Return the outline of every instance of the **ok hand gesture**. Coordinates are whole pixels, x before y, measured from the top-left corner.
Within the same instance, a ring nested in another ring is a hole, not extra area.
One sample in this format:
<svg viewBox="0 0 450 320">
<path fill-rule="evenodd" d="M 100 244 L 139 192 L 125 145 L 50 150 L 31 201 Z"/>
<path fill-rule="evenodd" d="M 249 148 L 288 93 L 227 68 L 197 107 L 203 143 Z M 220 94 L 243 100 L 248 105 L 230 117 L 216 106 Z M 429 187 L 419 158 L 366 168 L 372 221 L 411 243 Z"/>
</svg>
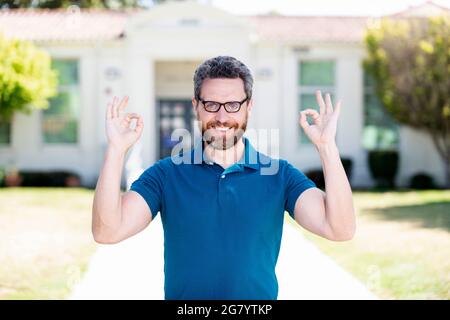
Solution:
<svg viewBox="0 0 450 320">
<path fill-rule="evenodd" d="M 313 144 L 317 147 L 335 143 L 335 139 L 337 126 L 337 121 L 340 113 L 341 105 L 340 101 L 338 102 L 333 110 L 330 94 L 326 93 L 325 102 L 319 89 L 316 93 L 316 99 L 320 109 L 320 113 L 313 109 L 306 109 L 301 111 L 300 120 L 300 124 L 306 134 Z M 313 117 L 313 124 L 309 125 L 306 118 L 308 114 Z"/>
<path fill-rule="evenodd" d="M 106 132 L 108 140 L 108 145 L 118 151 L 124 153 L 139 139 L 142 133 L 143 125 L 143 120 L 141 116 L 136 113 L 125 113 L 124 111 L 128 103 L 128 96 L 125 96 L 119 104 L 119 98 L 115 97 L 112 102 L 108 103 L 106 115 Z M 131 127 L 132 119 L 136 119 L 136 124 L 134 128 Z"/>
</svg>

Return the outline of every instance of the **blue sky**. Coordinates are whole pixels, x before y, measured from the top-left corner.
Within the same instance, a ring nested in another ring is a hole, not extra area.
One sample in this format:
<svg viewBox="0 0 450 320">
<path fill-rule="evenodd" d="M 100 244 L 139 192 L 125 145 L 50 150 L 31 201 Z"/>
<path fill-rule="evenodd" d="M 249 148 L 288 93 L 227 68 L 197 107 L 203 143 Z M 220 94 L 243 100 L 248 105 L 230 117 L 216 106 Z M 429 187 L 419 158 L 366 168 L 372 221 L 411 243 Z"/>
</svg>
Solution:
<svg viewBox="0 0 450 320">
<path fill-rule="evenodd" d="M 341 15 L 345 16 L 358 15 L 379 15 L 388 14 L 403 10 L 413 5 L 417 5 L 426 2 L 426 0 L 373 0 L 369 1 L 365 0 L 199 0 L 199 2 L 210 3 L 217 7 L 236 14 L 260 14 L 269 12 L 274 10 L 282 14 L 291 15 Z M 450 7 L 450 0 L 434 0 L 433 2 L 443 6 Z"/>
</svg>

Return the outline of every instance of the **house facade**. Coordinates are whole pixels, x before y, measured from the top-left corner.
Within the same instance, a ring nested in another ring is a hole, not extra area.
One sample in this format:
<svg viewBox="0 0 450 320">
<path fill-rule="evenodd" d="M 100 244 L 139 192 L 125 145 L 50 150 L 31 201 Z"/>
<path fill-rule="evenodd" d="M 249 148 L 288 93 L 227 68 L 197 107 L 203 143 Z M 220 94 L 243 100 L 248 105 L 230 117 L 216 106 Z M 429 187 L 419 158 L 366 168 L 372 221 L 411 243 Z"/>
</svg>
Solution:
<svg viewBox="0 0 450 320">
<path fill-rule="evenodd" d="M 354 187 L 371 187 L 374 183 L 369 171 L 367 157 L 369 149 L 398 150 L 400 156 L 399 171 L 395 182 L 400 186 L 407 186 L 411 175 L 421 171 L 432 175 L 438 184 L 444 184 L 444 167 L 430 137 L 424 133 L 395 123 L 382 109 L 375 96 L 370 79 L 365 75 L 361 64 L 365 56 L 363 38 L 365 27 L 378 22 L 368 17 L 236 16 L 207 5 L 186 1 L 159 5 L 147 10 L 133 10 L 121 12 L 98 10 L 0 10 L 0 31 L 8 37 L 30 40 L 49 53 L 60 76 L 59 95 L 51 100 L 50 109 L 35 111 L 29 115 L 17 113 L 10 125 L 0 127 L 0 166 L 31 170 L 70 170 L 80 174 L 84 186 L 95 186 L 106 150 L 105 119 L 106 104 L 115 96 L 130 95 L 128 111 L 140 113 L 144 119 L 144 131 L 140 140 L 128 153 L 123 174 L 123 182 L 126 187 L 146 168 L 162 157 L 169 155 L 174 142 L 170 137 L 174 129 L 194 130 L 196 124 L 192 113 L 193 71 L 203 60 L 219 55 L 232 55 L 250 66 L 254 76 L 254 108 L 248 124 L 248 137 L 263 152 L 286 159 L 302 171 L 321 168 L 319 155 L 299 125 L 300 109 L 317 107 L 313 93 L 318 88 L 343 102 L 336 139 L 342 158 L 350 158 L 353 163 L 351 183 Z M 421 14 L 425 10 L 416 8 L 408 14 Z"/>
</svg>

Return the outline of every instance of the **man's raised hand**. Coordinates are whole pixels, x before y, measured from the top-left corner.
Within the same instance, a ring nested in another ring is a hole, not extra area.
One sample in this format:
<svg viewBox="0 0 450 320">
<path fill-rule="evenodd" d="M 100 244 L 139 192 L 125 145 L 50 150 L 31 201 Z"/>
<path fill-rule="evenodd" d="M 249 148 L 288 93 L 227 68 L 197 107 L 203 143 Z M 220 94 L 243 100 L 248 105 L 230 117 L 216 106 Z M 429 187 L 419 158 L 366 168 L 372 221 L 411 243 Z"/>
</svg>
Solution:
<svg viewBox="0 0 450 320">
<path fill-rule="evenodd" d="M 313 144 L 317 147 L 330 144 L 336 144 L 335 140 L 337 127 L 337 122 L 340 114 L 341 106 L 340 100 L 333 109 L 331 98 L 329 93 L 326 94 L 324 102 L 321 92 L 318 90 L 316 93 L 316 99 L 320 109 L 320 113 L 311 108 L 306 109 L 300 112 L 300 117 L 299 122 L 304 131 Z M 311 116 L 313 119 L 313 124 L 309 124 L 307 121 L 307 116 Z"/>
<path fill-rule="evenodd" d="M 125 96 L 120 102 L 118 98 L 114 97 L 112 101 L 107 104 L 106 117 L 106 131 L 108 142 L 108 146 L 115 149 L 116 151 L 126 153 L 129 148 L 140 138 L 143 128 L 143 117 L 136 113 L 126 113 L 125 109 L 128 103 L 129 97 Z M 135 126 L 132 126 L 132 122 L 134 122 Z"/>
</svg>

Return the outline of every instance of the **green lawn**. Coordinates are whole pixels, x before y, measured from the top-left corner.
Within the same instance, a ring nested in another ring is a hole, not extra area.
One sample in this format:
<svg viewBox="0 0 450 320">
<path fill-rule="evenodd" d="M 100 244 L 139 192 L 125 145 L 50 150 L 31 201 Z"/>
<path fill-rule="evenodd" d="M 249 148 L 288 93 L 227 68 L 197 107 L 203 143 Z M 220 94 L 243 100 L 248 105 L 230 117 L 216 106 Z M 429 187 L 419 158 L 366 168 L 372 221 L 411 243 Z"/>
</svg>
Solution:
<svg viewBox="0 0 450 320">
<path fill-rule="evenodd" d="M 318 237 L 302 229 L 306 237 L 314 242 L 322 251 L 335 259 L 338 263 L 357 277 L 373 292 L 382 299 L 450 299 L 450 190 L 429 190 L 425 191 L 377 192 L 353 192 L 357 218 L 357 231 L 354 239 L 348 242 L 332 242 Z"/>
<path fill-rule="evenodd" d="M 35 188 L 0 188 L 0 299 L 62 299 L 67 297 L 73 286 L 80 278 L 87 266 L 89 258 L 95 250 L 95 243 L 90 235 L 91 215 L 91 207 L 94 191 L 81 189 Z"/>
</svg>

